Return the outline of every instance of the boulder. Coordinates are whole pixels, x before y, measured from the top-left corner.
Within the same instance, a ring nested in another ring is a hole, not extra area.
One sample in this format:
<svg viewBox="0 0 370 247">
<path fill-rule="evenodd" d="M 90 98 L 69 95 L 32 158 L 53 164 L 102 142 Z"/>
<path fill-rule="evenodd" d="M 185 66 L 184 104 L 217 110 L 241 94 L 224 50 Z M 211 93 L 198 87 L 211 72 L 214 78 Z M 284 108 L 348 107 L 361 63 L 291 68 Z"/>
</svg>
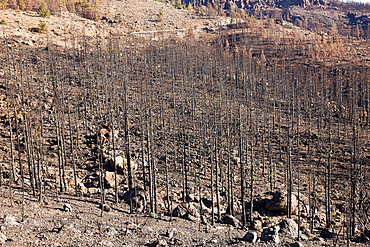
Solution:
<svg viewBox="0 0 370 247">
<path fill-rule="evenodd" d="M 200 214 L 199 214 L 197 209 L 192 203 L 184 202 L 180 204 L 173 210 L 173 216 L 191 220 L 194 221 L 199 221 L 200 219 Z"/>
<path fill-rule="evenodd" d="M 229 204 L 226 209 L 226 214 L 231 214 L 231 207 L 230 209 L 231 205 L 232 204 Z M 237 204 L 237 203 L 234 202 L 234 206 L 233 210 L 234 208 L 234 213 L 238 212 L 239 210 L 238 211 L 239 208 Z"/>
<path fill-rule="evenodd" d="M 127 160 L 121 156 L 119 155 L 115 157 L 115 161 L 114 158 L 112 156 L 108 156 L 108 162 L 110 166 L 112 171 L 114 171 L 115 167 L 115 163 L 117 167 L 117 173 L 122 174 L 124 174 L 125 169 L 127 162 Z"/>
<path fill-rule="evenodd" d="M 126 192 L 125 193 L 123 196 L 123 200 L 130 205 L 131 202 L 133 204 L 131 205 L 137 209 L 137 210 L 141 212 L 145 210 L 146 206 L 146 194 L 143 188 L 137 186 Z"/>
<path fill-rule="evenodd" d="M 158 240 L 149 245 L 149 246 L 158 247 L 164 247 L 168 246 L 167 242 L 163 239 L 159 240 Z"/>
<path fill-rule="evenodd" d="M 291 243 L 290 246 L 291 247 L 303 247 L 303 244 L 299 242 L 293 242 L 295 243 Z"/>
<path fill-rule="evenodd" d="M 70 204 L 64 204 L 63 209 L 64 211 L 68 212 L 72 212 L 72 208 Z"/>
<path fill-rule="evenodd" d="M 287 219 L 283 219 L 280 224 L 280 233 L 281 233 L 289 237 L 294 239 L 298 237 L 298 225 L 293 219 L 285 218 Z"/>
<path fill-rule="evenodd" d="M 202 198 L 202 201 L 204 205 L 208 208 L 211 208 L 212 206 L 212 200 L 207 198 Z M 215 206 L 217 202 L 217 200 L 215 196 L 214 195 L 213 201 L 213 205 Z"/>
<path fill-rule="evenodd" d="M 320 234 L 321 237 L 325 239 L 330 238 L 332 238 L 336 236 L 337 234 L 331 229 L 326 228 L 322 229 L 322 230 Z"/>
<path fill-rule="evenodd" d="M 6 243 L 7 238 L 4 234 L 0 232 L 0 245 L 2 245 Z"/>
<path fill-rule="evenodd" d="M 231 215 L 226 215 L 223 219 L 223 221 L 225 224 L 229 224 L 235 227 L 238 227 L 240 225 L 240 221 L 233 216 Z"/>
<path fill-rule="evenodd" d="M 261 220 L 255 220 L 251 222 L 251 229 L 259 232 L 262 232 L 263 229 L 262 222 Z"/>
<path fill-rule="evenodd" d="M 108 140 L 112 142 L 113 141 L 112 136 L 112 130 L 107 129 L 103 128 L 101 129 L 99 129 L 96 134 L 97 138 L 97 140 L 98 144 L 102 143 L 102 145 Z M 114 136 L 114 140 L 117 140 L 118 138 L 119 131 L 118 130 L 114 130 L 113 132 Z"/>
<path fill-rule="evenodd" d="M 273 226 L 275 227 L 265 228 L 263 231 L 261 235 L 261 241 L 272 242 L 276 244 L 278 244 L 280 241 L 278 231 L 279 233 L 279 226 Z"/>
<path fill-rule="evenodd" d="M 256 232 L 247 232 L 243 238 L 243 240 L 248 242 L 255 243 L 256 243 L 258 237 Z"/>
<path fill-rule="evenodd" d="M 109 212 L 110 212 L 112 208 L 107 204 L 103 204 L 102 206 L 101 203 L 99 208 L 104 210 L 102 211 Z"/>
<path fill-rule="evenodd" d="M 77 184 L 77 190 L 78 190 L 80 194 L 87 194 L 88 191 L 86 187 L 83 183 L 79 182 Z"/>
<path fill-rule="evenodd" d="M 265 207 L 266 210 L 279 212 L 283 213 L 287 213 L 287 191 L 283 190 L 279 190 L 277 191 L 276 191 L 272 199 L 268 201 Z M 292 212 L 293 214 L 297 211 L 298 203 L 297 197 L 293 194 L 292 195 Z"/>
<path fill-rule="evenodd" d="M 6 214 L 4 217 L 4 223 L 7 225 L 14 226 L 18 226 L 19 224 L 16 220 L 12 215 Z"/>
<path fill-rule="evenodd" d="M 104 179 L 105 184 L 106 188 L 115 188 L 115 176 L 114 172 L 106 172 Z"/>
</svg>

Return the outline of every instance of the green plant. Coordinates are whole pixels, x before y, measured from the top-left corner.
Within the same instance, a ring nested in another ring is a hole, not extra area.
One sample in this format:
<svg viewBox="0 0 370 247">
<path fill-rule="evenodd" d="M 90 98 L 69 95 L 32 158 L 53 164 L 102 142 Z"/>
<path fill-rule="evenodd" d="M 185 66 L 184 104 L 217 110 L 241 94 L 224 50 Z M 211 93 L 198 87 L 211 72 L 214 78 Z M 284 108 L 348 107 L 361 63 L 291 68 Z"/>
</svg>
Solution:
<svg viewBox="0 0 370 247">
<path fill-rule="evenodd" d="M 157 20 L 158 22 L 162 22 L 163 20 L 163 12 L 161 8 L 157 16 Z"/>
<path fill-rule="evenodd" d="M 8 1 L 9 0 L 0 0 L 0 7 L 2 7 L 6 5 Z"/>
<path fill-rule="evenodd" d="M 173 7 L 177 8 L 178 9 L 185 9 L 185 8 L 181 3 L 181 1 L 175 0 L 174 4 L 173 2 Z"/>
<path fill-rule="evenodd" d="M 191 3 L 189 1 L 188 7 L 187 5 L 187 10 L 192 11 L 193 9 L 193 7 Z"/>
<path fill-rule="evenodd" d="M 56 202 L 60 202 L 60 198 L 56 198 Z"/>
<path fill-rule="evenodd" d="M 44 21 L 40 21 L 39 25 L 36 27 L 36 31 L 40 33 L 44 33 L 48 31 L 48 27 L 46 23 Z"/>
<path fill-rule="evenodd" d="M 26 5 L 24 1 L 23 0 L 19 0 L 19 7 L 21 11 L 22 9 L 22 11 L 26 9 Z"/>
<path fill-rule="evenodd" d="M 156 216 L 154 212 L 150 212 L 150 217 L 155 218 Z"/>
<path fill-rule="evenodd" d="M 204 14 L 205 16 L 204 6 L 203 5 L 200 7 L 199 14 L 203 16 Z"/>
<path fill-rule="evenodd" d="M 1 25 L 7 25 L 7 23 L 3 18 L 0 22 Z"/>
<path fill-rule="evenodd" d="M 39 9 L 37 10 L 37 14 L 42 17 L 50 18 L 51 14 L 48 8 L 47 9 L 47 4 L 45 2 L 41 2 Z"/>
</svg>

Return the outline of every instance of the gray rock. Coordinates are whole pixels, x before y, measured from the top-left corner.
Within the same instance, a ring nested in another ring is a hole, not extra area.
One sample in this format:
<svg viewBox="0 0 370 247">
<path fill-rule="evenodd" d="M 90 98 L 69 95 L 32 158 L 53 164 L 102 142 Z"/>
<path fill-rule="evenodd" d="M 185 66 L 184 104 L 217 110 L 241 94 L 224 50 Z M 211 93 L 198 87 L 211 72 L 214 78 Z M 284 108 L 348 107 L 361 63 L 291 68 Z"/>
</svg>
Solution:
<svg viewBox="0 0 370 247">
<path fill-rule="evenodd" d="M 104 179 L 105 184 L 106 188 L 115 188 L 115 176 L 114 172 L 106 172 Z"/>
<path fill-rule="evenodd" d="M 240 225 L 240 221 L 233 216 L 231 215 L 226 215 L 223 219 L 223 221 L 225 224 L 229 224 L 235 227 L 238 227 Z"/>
<path fill-rule="evenodd" d="M 18 221 L 17 223 L 15 219 L 12 215 L 10 215 L 6 214 L 4 217 L 4 223 L 7 225 L 15 226 L 19 225 Z"/>
<path fill-rule="evenodd" d="M 283 219 L 280 224 L 280 233 L 281 233 L 293 239 L 296 239 L 298 236 L 298 225 L 293 219 L 285 218 L 287 219 Z"/>
<path fill-rule="evenodd" d="M 212 200 L 211 200 L 207 198 L 202 198 L 202 201 L 204 205 L 208 208 L 211 208 L 212 206 Z M 213 204 L 214 206 L 217 202 L 217 200 L 215 196 L 213 199 Z"/>
<path fill-rule="evenodd" d="M 68 212 L 72 212 L 72 208 L 70 204 L 65 204 L 63 207 L 64 211 Z"/>
<path fill-rule="evenodd" d="M 125 168 L 127 163 L 126 159 L 121 156 L 116 156 L 114 161 L 114 157 L 108 157 L 108 162 L 110 166 L 112 171 L 114 171 L 115 167 L 115 163 L 117 167 L 117 173 L 122 174 L 124 174 Z"/>
<path fill-rule="evenodd" d="M 256 243 L 257 239 L 257 237 L 258 237 L 256 232 L 247 232 L 243 238 L 243 240 L 248 242 L 255 243 Z"/>
<path fill-rule="evenodd" d="M 170 231 L 171 230 L 167 230 L 166 235 L 167 237 L 171 239 L 172 237 L 173 239 L 174 234 L 174 230 Z"/>
<path fill-rule="evenodd" d="M 167 242 L 163 239 L 159 239 L 161 240 L 158 240 L 154 242 L 151 244 L 150 245 L 150 246 L 157 247 L 164 247 L 168 246 Z"/>
<path fill-rule="evenodd" d="M 116 229 L 112 227 L 108 227 L 105 231 L 107 235 L 111 236 L 115 236 L 119 234 L 118 233 Z"/>
<path fill-rule="evenodd" d="M 5 243 L 7 239 L 7 238 L 4 234 L 0 232 L 0 242 L 1 246 L 2 244 L 6 244 Z"/>
<path fill-rule="evenodd" d="M 287 213 L 287 191 L 283 190 L 280 190 L 276 191 L 272 199 L 268 201 L 265 207 L 266 210 L 273 211 L 281 212 L 283 213 Z M 292 212 L 293 214 L 296 213 L 298 205 L 298 201 L 296 196 L 293 193 L 292 195 Z"/>
<path fill-rule="evenodd" d="M 133 207 L 137 208 L 137 210 L 141 212 L 145 210 L 146 206 L 146 194 L 143 188 L 137 186 L 133 188 L 132 187 L 131 191 L 127 191 L 123 196 L 123 200 L 128 204 L 132 203 Z M 131 199 L 131 203 L 130 201 Z"/>
<path fill-rule="evenodd" d="M 110 212 L 112 208 L 107 204 L 103 204 L 103 210 L 103 211 L 108 212 Z M 102 207 L 102 206 L 100 206 L 100 210 Z"/>
<path fill-rule="evenodd" d="M 325 239 L 330 238 L 332 238 L 336 236 L 336 233 L 331 229 L 325 228 L 321 231 L 320 236 Z"/>
<path fill-rule="evenodd" d="M 278 244 L 280 241 L 278 232 L 279 232 L 280 227 L 279 226 L 275 226 L 270 228 L 265 228 L 262 233 L 261 236 L 261 241 L 271 242 L 275 242 L 273 243 Z"/>
<path fill-rule="evenodd" d="M 263 228 L 262 225 L 262 221 L 260 220 L 256 220 L 252 221 L 251 225 L 251 229 L 259 232 L 262 232 Z"/>
<path fill-rule="evenodd" d="M 173 216 L 191 220 L 194 221 L 199 221 L 200 219 L 200 214 L 199 214 L 197 209 L 192 203 L 184 202 L 180 204 L 173 210 Z"/>
<path fill-rule="evenodd" d="M 303 244 L 299 242 L 293 242 L 295 243 L 291 243 L 290 246 L 293 247 L 303 247 Z"/>
</svg>

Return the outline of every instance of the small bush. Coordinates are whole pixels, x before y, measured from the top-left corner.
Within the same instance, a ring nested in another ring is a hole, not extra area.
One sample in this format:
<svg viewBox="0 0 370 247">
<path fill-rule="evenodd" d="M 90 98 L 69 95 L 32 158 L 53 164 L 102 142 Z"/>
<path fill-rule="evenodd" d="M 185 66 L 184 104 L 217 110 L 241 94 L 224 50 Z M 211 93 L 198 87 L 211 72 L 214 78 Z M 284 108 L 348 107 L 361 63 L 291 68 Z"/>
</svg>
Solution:
<svg viewBox="0 0 370 247">
<path fill-rule="evenodd" d="M 78 6 L 77 11 L 78 12 L 82 13 L 82 16 L 85 18 L 97 21 L 98 20 L 100 19 L 100 15 L 96 7 L 93 6 L 89 4 L 85 5 Z"/>
<path fill-rule="evenodd" d="M 157 21 L 159 22 L 163 21 L 163 12 L 161 8 L 157 17 Z"/>
<path fill-rule="evenodd" d="M 7 4 L 8 0 L 0 0 L 0 8 L 1 8 Z"/>
<path fill-rule="evenodd" d="M 187 7 L 188 12 L 189 11 L 193 11 L 194 9 L 191 3 L 189 2 L 188 6 Z"/>
<path fill-rule="evenodd" d="M 20 0 L 18 1 L 19 9 L 23 11 L 26 9 L 26 5 L 24 1 L 23 0 Z"/>
<path fill-rule="evenodd" d="M 173 7 L 177 8 L 178 9 L 185 9 L 185 8 L 181 3 L 181 1 L 177 0 L 175 0 L 173 3 Z"/>
<path fill-rule="evenodd" d="M 40 21 L 40 24 L 36 27 L 36 31 L 40 33 L 44 33 L 48 31 L 48 27 L 46 23 L 44 21 Z"/>
<path fill-rule="evenodd" d="M 51 14 L 48 8 L 47 9 L 47 4 L 45 2 L 41 2 L 39 9 L 37 11 L 38 15 L 45 18 L 46 16 L 46 18 L 50 18 Z"/>
<path fill-rule="evenodd" d="M 3 18 L 0 22 L 1 25 L 7 25 L 7 23 Z"/>
</svg>

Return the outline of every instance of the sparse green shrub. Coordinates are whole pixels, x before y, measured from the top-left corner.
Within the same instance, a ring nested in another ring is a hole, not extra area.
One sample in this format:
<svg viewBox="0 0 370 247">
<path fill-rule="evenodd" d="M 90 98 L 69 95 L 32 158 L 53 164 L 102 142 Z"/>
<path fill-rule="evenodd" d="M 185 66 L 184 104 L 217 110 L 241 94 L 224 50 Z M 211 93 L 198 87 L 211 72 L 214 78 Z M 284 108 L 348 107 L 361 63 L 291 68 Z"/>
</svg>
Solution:
<svg viewBox="0 0 370 247">
<path fill-rule="evenodd" d="M 48 27 L 46 23 L 44 21 L 40 21 L 39 25 L 36 27 L 36 31 L 40 33 L 44 33 L 48 31 Z"/>
<path fill-rule="evenodd" d="M 24 1 L 25 0 L 19 0 L 19 9 L 23 11 L 24 10 L 26 9 L 26 5 Z"/>
<path fill-rule="evenodd" d="M 47 9 L 47 4 L 45 2 L 41 2 L 39 9 L 37 11 L 38 15 L 45 18 L 46 16 L 46 18 L 50 18 L 51 14 L 48 8 Z"/>
<path fill-rule="evenodd" d="M 161 8 L 157 16 L 157 20 L 158 22 L 162 22 L 163 20 L 163 12 Z"/>
<path fill-rule="evenodd" d="M 0 22 L 1 25 L 7 25 L 7 23 L 3 18 Z"/>
<path fill-rule="evenodd" d="M 193 9 L 193 7 L 191 3 L 189 1 L 188 7 L 187 5 L 187 10 L 192 11 Z"/>
<path fill-rule="evenodd" d="M 100 15 L 96 7 L 93 6 L 89 4 L 86 4 L 88 5 L 84 8 L 83 13 L 83 17 L 88 19 L 95 20 L 95 21 L 100 19 Z"/>
<path fill-rule="evenodd" d="M 201 5 L 199 12 L 200 15 L 204 16 L 205 15 L 205 11 L 204 10 L 205 6 Z"/>
<path fill-rule="evenodd" d="M 8 0 L 0 0 L 0 8 L 1 8 L 7 4 Z"/>
<path fill-rule="evenodd" d="M 181 3 L 181 1 L 177 0 L 175 0 L 173 3 L 173 7 L 177 8 L 178 9 L 185 9 L 185 8 Z"/>
</svg>

